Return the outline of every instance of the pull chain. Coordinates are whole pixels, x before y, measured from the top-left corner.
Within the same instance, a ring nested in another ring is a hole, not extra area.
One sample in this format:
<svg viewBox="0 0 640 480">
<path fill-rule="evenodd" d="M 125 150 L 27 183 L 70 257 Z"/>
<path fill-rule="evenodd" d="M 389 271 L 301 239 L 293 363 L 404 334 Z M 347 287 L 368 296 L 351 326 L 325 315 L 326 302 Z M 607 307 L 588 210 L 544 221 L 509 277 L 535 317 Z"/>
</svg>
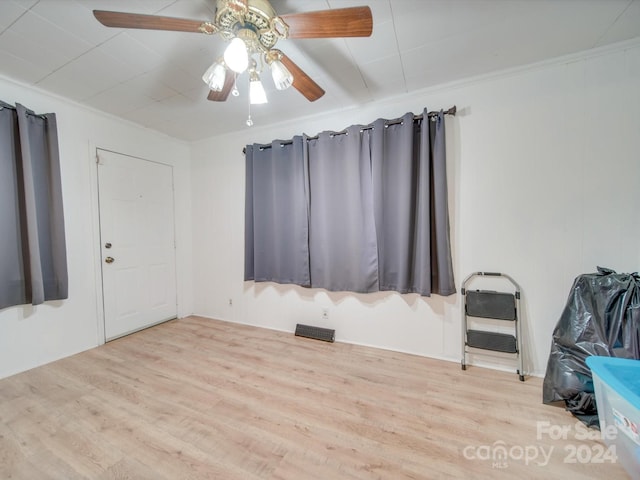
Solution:
<svg viewBox="0 0 640 480">
<path fill-rule="evenodd" d="M 253 126 L 253 122 L 254 123 L 251 116 L 251 103 L 250 94 L 248 97 L 248 117 L 246 121 L 246 125 L 249 127 Z"/>
<path fill-rule="evenodd" d="M 237 87 L 237 79 L 238 75 L 236 74 L 234 74 L 234 85 L 232 91 L 231 90 L 232 95 L 236 97 L 239 96 L 239 91 Z"/>
</svg>

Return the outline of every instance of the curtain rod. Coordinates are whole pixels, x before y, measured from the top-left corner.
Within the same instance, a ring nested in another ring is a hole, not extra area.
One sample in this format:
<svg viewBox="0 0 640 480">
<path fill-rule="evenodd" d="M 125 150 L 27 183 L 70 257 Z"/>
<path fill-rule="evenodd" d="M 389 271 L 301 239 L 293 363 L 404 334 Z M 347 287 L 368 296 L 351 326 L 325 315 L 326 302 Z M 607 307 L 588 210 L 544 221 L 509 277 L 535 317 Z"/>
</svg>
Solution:
<svg viewBox="0 0 640 480">
<path fill-rule="evenodd" d="M 458 108 L 454 105 L 447 110 L 442 113 L 448 115 L 455 116 Z M 393 125 L 397 124 L 402 123 L 402 119 L 398 119 L 394 120 L 391 120 L 385 123 L 385 125 Z M 436 116 L 441 112 L 437 111 L 427 112 L 427 115 L 430 119 Z M 345 130 L 338 132 L 334 132 L 330 135 L 334 136 L 346 134 L 348 132 Z M 371 124 L 362 127 L 361 131 L 373 129 L 375 127 Z M 293 144 L 292 140 L 282 141 L 281 146 Z M 414 116 L 414 121 L 423 119 L 423 114 Z M 265 145 L 259 148 L 262 150 L 272 148 L 272 145 Z M 318 135 L 311 137 L 307 137 L 307 140 L 314 140 L 319 138 Z M 246 147 L 242 149 L 244 155 L 246 153 Z"/>
<path fill-rule="evenodd" d="M 0 101 L 0 111 L 6 108 L 13 110 L 17 110 L 17 107 L 13 106 L 2 101 Z M 46 120 L 47 118 L 45 114 L 37 114 L 31 110 L 27 109 L 25 109 L 28 116 L 29 115 L 34 116 Z"/>
</svg>

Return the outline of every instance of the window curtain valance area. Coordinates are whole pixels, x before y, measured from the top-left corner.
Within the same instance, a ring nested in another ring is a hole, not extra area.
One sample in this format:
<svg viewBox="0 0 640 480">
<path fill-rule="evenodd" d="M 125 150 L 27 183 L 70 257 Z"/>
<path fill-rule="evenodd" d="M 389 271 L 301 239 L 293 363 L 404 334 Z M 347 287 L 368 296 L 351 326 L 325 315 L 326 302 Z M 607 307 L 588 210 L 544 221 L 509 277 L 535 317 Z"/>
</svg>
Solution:
<svg viewBox="0 0 640 480">
<path fill-rule="evenodd" d="M 31 303 L 37 305 L 49 300 L 65 299 L 68 295 L 68 281 L 58 142 L 56 116 L 52 113 L 38 115 L 17 103 L 15 107 L 0 101 L 0 225 L 0 308 Z"/>
<path fill-rule="evenodd" d="M 354 125 L 341 132 L 323 132 L 314 137 L 296 136 L 290 141 L 275 140 L 269 145 L 252 144 L 246 147 L 245 260 L 245 280 L 289 283 L 335 291 L 371 292 L 390 291 L 408 293 L 449 295 L 455 293 L 450 244 L 447 191 L 444 112 L 429 116 L 426 108 L 421 116 L 408 113 L 396 120 L 380 119 L 370 125 Z"/>
</svg>

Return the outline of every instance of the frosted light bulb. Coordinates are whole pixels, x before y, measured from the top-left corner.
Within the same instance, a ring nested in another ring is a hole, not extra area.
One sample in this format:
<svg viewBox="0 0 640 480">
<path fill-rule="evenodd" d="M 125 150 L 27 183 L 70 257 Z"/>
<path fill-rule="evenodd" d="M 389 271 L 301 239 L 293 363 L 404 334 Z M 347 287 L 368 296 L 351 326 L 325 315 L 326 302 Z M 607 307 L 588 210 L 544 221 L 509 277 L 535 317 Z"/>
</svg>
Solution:
<svg viewBox="0 0 640 480">
<path fill-rule="evenodd" d="M 262 84 L 258 78 L 250 80 L 250 104 L 263 104 L 268 102 L 267 98 L 266 93 Z"/>
<path fill-rule="evenodd" d="M 216 62 L 208 68 L 202 78 L 211 90 L 218 92 L 223 90 L 226 77 L 226 70 L 224 66 L 220 63 Z"/>
<path fill-rule="evenodd" d="M 249 58 L 245 42 L 241 39 L 236 37 L 229 44 L 224 53 L 224 60 L 227 66 L 236 73 L 242 73 L 248 68 Z"/>
<path fill-rule="evenodd" d="M 275 85 L 278 90 L 284 90 L 288 88 L 292 84 L 293 80 L 293 76 L 281 61 L 275 59 L 271 64 L 272 77 Z"/>
</svg>

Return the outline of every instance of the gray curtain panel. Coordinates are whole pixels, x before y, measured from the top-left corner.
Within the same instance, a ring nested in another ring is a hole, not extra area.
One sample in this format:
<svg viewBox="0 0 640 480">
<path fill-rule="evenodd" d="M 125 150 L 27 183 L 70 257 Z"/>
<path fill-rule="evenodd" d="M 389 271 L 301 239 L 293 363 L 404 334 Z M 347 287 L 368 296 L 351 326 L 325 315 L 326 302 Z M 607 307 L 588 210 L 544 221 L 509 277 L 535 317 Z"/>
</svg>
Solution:
<svg viewBox="0 0 640 480">
<path fill-rule="evenodd" d="M 455 292 L 449 237 L 446 165 L 444 145 L 444 123 L 442 112 L 431 121 L 425 108 L 421 119 L 414 120 L 414 113 L 407 113 L 396 123 L 381 118 L 374 122 L 371 132 L 371 157 L 373 192 L 378 248 L 379 290 L 391 290 L 403 293 L 418 293 L 425 296 L 434 293 L 447 296 Z"/>
<path fill-rule="evenodd" d="M 304 152 L 306 141 L 302 136 L 295 136 L 292 142 L 273 141 L 269 146 L 254 144 L 246 147 L 246 180 L 245 225 L 245 280 L 270 281 L 286 284 L 291 283 L 310 287 L 309 250 L 308 171 L 306 156 Z"/>
<path fill-rule="evenodd" d="M 324 132 L 308 142 L 310 197 L 310 236 L 311 286 L 334 291 L 372 292 L 378 290 L 378 255 L 373 212 L 373 200 L 371 184 L 371 169 L 368 130 L 361 132 L 361 126 L 351 126 L 342 134 Z"/>
<path fill-rule="evenodd" d="M 392 290 L 404 293 L 417 292 L 426 295 L 431 293 L 431 281 L 429 265 L 430 240 L 429 231 L 429 158 L 420 158 L 420 130 L 415 128 L 412 113 L 407 113 L 399 123 L 389 123 L 384 119 L 379 119 L 373 123 L 371 151 L 372 177 L 375 206 L 376 232 L 378 239 L 380 290 Z"/>
<path fill-rule="evenodd" d="M 431 245 L 431 291 L 444 297 L 456 293 L 450 242 L 450 229 L 448 207 L 448 194 L 446 166 L 445 125 L 444 114 L 441 110 L 436 117 L 432 117 L 429 123 L 431 170 Z M 422 137 L 426 136 L 427 129 L 424 125 Z M 426 109 L 422 117 L 427 118 Z M 423 142 L 423 149 L 427 144 Z"/>
<path fill-rule="evenodd" d="M 444 118 L 443 112 L 431 118 L 425 109 L 420 119 L 408 112 L 398 122 L 381 119 L 368 126 L 352 126 L 342 132 L 324 132 L 313 138 L 296 137 L 288 149 L 277 141 L 268 149 L 255 145 L 247 147 L 245 280 L 293 283 L 336 291 L 370 292 L 388 290 L 409 293 L 449 295 L 455 293 L 449 233 Z"/>
<path fill-rule="evenodd" d="M 68 280 L 57 128 L 55 114 L 36 115 L 19 104 L 14 108 L 0 101 L 0 221 L 3 227 L 0 237 L 0 308 L 29 303 L 37 305 L 49 300 L 65 299 L 68 295 Z"/>
<path fill-rule="evenodd" d="M 2 227 L 0 231 L 0 308 L 28 303 L 25 279 L 25 258 L 23 254 L 23 224 L 20 213 L 23 208 L 23 184 L 17 180 L 22 177 L 21 164 L 15 161 L 19 151 L 19 141 L 17 115 L 15 111 L 0 104 L 0 223 Z M 29 268 L 27 262 L 27 273 Z"/>
</svg>

